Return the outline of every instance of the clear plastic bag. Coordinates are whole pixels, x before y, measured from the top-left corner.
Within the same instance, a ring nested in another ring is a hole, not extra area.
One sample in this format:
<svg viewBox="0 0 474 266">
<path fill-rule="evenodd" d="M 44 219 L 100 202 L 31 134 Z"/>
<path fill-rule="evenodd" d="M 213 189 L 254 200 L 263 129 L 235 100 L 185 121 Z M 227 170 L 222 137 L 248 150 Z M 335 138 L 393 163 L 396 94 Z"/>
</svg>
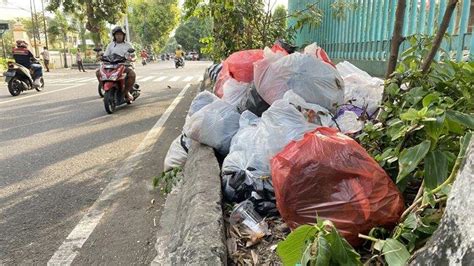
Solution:
<svg viewBox="0 0 474 266">
<path fill-rule="evenodd" d="M 240 82 L 232 78 L 229 78 L 225 83 L 223 87 L 224 94 L 222 98 L 225 101 L 234 106 L 239 106 L 242 101 L 246 96 L 250 88 L 250 83 Z"/>
<path fill-rule="evenodd" d="M 336 69 L 312 55 L 297 53 L 282 57 L 274 62 L 270 63 L 268 67 L 262 66 L 258 76 L 256 74 L 255 81 L 256 87 L 258 92 L 267 103 L 271 104 L 282 98 L 287 91 L 292 90 L 307 102 L 317 104 L 329 110 L 334 113 L 339 105 L 344 104 L 344 84 L 342 78 L 339 74 Z"/>
<path fill-rule="evenodd" d="M 381 103 L 383 95 L 384 83 L 381 79 L 370 76 L 367 72 L 363 71 L 350 63 L 345 61 L 335 65 L 343 78 L 345 86 L 344 91 L 344 102 L 367 110 L 368 115 L 371 116 L 377 111 Z"/>
<path fill-rule="evenodd" d="M 188 116 L 192 116 L 195 113 L 202 109 L 202 108 L 218 99 L 215 95 L 207 91 L 204 91 L 200 93 L 193 99 L 188 112 Z"/>
<path fill-rule="evenodd" d="M 239 123 L 240 115 L 235 107 L 222 100 L 217 99 L 190 116 L 186 117 L 186 122 L 183 129 L 184 133 L 190 138 L 201 143 L 209 146 L 217 150 L 220 154 L 225 155 L 228 153 L 232 138 L 237 132 L 239 128 Z"/>
</svg>

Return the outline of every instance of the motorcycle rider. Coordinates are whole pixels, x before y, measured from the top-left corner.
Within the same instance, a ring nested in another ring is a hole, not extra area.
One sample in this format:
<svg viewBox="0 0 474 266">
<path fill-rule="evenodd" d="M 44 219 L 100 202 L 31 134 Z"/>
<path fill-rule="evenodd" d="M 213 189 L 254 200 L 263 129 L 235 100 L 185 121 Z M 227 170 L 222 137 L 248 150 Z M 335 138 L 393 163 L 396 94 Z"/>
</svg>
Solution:
<svg viewBox="0 0 474 266">
<path fill-rule="evenodd" d="M 110 55 L 115 54 L 128 58 L 133 58 L 134 54 L 130 55 L 128 52 L 129 49 L 134 49 L 131 43 L 125 41 L 126 34 L 124 30 L 120 26 L 116 26 L 112 31 L 113 41 L 108 45 L 106 50 L 103 56 L 106 57 Z M 135 99 L 130 92 L 132 89 L 136 79 L 136 75 L 132 68 L 128 67 L 125 69 L 126 77 L 126 82 L 123 94 L 128 100 L 130 103 Z M 100 70 L 96 70 L 96 75 L 100 83 Z"/>
<path fill-rule="evenodd" d="M 185 53 L 182 49 L 182 46 L 180 45 L 178 45 L 175 53 L 176 57 L 176 58 L 180 59 L 184 59 Z"/>
<path fill-rule="evenodd" d="M 23 40 L 17 40 L 16 42 L 16 46 L 17 47 L 13 48 L 12 54 L 13 52 L 13 57 L 17 63 L 21 65 L 30 70 L 30 68 L 33 72 L 32 79 L 33 77 L 34 82 L 33 82 L 35 86 L 41 86 L 40 80 L 43 74 L 42 72 L 42 68 L 41 64 L 36 63 L 32 63 L 32 61 L 36 61 L 36 59 L 32 53 L 28 49 L 28 44 Z"/>
<path fill-rule="evenodd" d="M 148 54 L 145 49 L 143 49 L 140 54 L 141 57 L 144 62 L 146 63 L 148 59 Z"/>
</svg>

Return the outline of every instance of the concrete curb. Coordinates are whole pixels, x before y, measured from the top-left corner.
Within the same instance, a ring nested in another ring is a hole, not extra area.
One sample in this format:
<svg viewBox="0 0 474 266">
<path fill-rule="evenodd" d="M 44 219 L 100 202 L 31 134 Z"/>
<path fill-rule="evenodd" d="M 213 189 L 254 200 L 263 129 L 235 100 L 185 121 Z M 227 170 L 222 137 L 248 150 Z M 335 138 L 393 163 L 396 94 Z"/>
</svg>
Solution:
<svg viewBox="0 0 474 266">
<path fill-rule="evenodd" d="M 227 265 L 227 252 L 223 218 L 221 184 L 219 177 L 220 169 L 212 148 L 194 142 L 189 152 L 180 184 L 168 195 L 160 221 L 159 225 L 156 248 L 158 254 L 151 265 Z"/>
</svg>

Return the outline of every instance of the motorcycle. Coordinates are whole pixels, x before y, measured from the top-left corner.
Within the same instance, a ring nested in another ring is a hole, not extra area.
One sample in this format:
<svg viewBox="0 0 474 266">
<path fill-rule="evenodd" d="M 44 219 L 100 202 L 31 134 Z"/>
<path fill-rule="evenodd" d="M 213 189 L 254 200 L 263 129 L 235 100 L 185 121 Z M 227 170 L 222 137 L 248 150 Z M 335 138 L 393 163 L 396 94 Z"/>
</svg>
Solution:
<svg viewBox="0 0 474 266">
<path fill-rule="evenodd" d="M 44 87 L 44 80 L 42 76 L 40 79 L 40 86 L 35 85 L 30 69 L 11 61 L 7 63 L 8 67 L 7 72 L 4 72 L 5 80 L 8 84 L 8 90 L 12 96 L 18 96 L 21 92 L 36 89 L 39 93 Z M 39 62 L 35 61 L 34 64 L 39 64 Z"/>
<path fill-rule="evenodd" d="M 180 67 L 184 68 L 185 63 L 183 58 L 179 57 L 181 58 L 175 58 L 175 65 L 176 69 Z"/>
<path fill-rule="evenodd" d="M 146 58 L 142 58 L 142 64 L 144 67 L 147 63 L 147 59 Z"/>
<path fill-rule="evenodd" d="M 132 104 L 126 98 L 122 91 L 126 84 L 125 69 L 131 66 L 131 64 L 127 62 L 126 58 L 116 54 L 111 55 L 106 57 L 102 57 L 102 64 L 100 68 L 100 83 L 103 85 L 99 87 L 99 93 L 102 86 L 104 99 L 103 100 L 105 109 L 108 114 L 114 113 L 117 107 L 126 104 Z M 139 85 L 135 83 L 131 92 L 132 96 L 136 99 L 140 96 L 140 92 Z M 132 53 L 136 50 L 131 49 L 127 52 Z"/>
</svg>

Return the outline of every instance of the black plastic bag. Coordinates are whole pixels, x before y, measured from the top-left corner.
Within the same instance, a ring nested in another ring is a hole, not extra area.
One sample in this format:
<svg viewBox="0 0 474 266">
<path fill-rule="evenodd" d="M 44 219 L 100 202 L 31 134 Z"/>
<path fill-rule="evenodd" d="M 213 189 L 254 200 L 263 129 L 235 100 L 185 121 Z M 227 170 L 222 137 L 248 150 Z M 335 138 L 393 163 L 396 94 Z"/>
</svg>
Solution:
<svg viewBox="0 0 474 266">
<path fill-rule="evenodd" d="M 259 117 L 261 117 L 263 113 L 264 112 L 271 106 L 266 102 L 263 99 L 258 93 L 254 85 L 253 84 L 250 90 L 249 90 L 247 94 L 243 99 L 241 103 L 238 107 L 238 112 L 242 113 L 246 110 L 247 110 L 253 113 Z"/>
</svg>

